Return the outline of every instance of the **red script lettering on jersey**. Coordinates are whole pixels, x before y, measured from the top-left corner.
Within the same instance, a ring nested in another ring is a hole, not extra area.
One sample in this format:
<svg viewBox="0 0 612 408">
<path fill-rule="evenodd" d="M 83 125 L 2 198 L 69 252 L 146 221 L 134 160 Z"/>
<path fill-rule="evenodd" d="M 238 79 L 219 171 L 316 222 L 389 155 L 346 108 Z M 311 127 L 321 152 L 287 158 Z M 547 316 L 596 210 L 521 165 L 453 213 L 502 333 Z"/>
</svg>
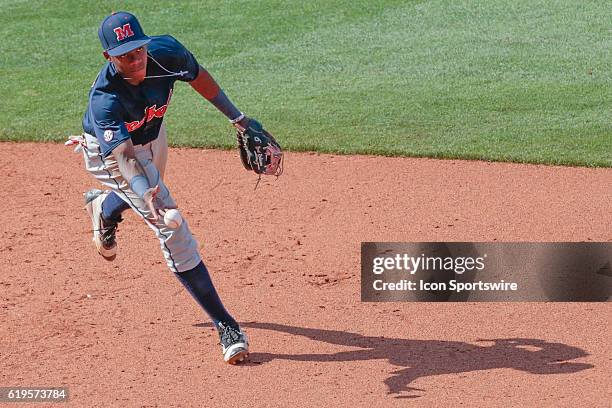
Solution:
<svg viewBox="0 0 612 408">
<path fill-rule="evenodd" d="M 162 118 L 166 112 L 168 106 L 172 95 L 172 90 L 171 90 L 166 104 L 158 108 L 154 105 L 145 109 L 145 116 L 141 120 L 137 121 L 129 122 L 125 124 L 128 132 L 131 132 L 141 127 L 144 123 L 149 122 L 155 118 Z"/>
<path fill-rule="evenodd" d="M 113 29 L 116 35 L 117 41 L 121 41 L 126 38 L 134 35 L 134 33 L 131 28 L 131 25 L 128 23 L 123 25 L 123 27 L 117 27 Z"/>
</svg>

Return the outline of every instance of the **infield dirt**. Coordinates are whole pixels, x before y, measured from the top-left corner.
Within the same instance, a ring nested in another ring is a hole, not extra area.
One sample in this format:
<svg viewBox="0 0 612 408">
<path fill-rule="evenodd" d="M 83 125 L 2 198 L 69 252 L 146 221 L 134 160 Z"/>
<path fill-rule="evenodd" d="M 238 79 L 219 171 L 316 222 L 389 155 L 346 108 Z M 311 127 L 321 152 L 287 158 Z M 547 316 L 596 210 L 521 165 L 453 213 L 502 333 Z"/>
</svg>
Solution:
<svg viewBox="0 0 612 408">
<path fill-rule="evenodd" d="M 115 262 L 105 262 L 95 251 L 81 193 L 98 185 L 84 170 L 81 157 L 60 144 L 0 143 L 0 169 L 4 176 L 1 232 L 0 386 L 68 386 L 71 406 L 442 406 L 601 406 L 612 399 L 610 381 L 612 348 L 609 340 L 612 311 L 609 303 L 360 303 L 360 242 L 369 241 L 612 241 L 612 169 L 590 169 L 463 161 L 287 153 L 285 174 L 277 180 L 266 177 L 255 191 L 255 176 L 243 170 L 236 152 L 171 148 L 167 172 L 168 184 L 201 247 L 202 254 L 225 305 L 242 322 L 252 342 L 251 363 L 236 367 L 223 364 L 217 337 L 206 316 L 167 269 L 153 232 L 134 214 L 127 214 L 118 231 L 119 252 Z"/>
</svg>

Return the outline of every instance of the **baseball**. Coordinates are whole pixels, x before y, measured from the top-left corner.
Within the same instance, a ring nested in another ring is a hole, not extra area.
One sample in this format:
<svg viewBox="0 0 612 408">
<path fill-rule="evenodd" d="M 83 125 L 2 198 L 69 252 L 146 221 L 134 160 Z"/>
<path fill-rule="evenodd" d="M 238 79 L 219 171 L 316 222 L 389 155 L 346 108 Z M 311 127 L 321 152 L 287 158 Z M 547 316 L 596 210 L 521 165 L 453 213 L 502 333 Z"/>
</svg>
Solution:
<svg viewBox="0 0 612 408">
<path fill-rule="evenodd" d="M 164 222 L 169 228 L 174 229 L 178 228 L 181 226 L 182 222 L 182 217 L 180 213 L 177 209 L 171 209 L 167 211 L 166 211 L 164 215 Z"/>
</svg>

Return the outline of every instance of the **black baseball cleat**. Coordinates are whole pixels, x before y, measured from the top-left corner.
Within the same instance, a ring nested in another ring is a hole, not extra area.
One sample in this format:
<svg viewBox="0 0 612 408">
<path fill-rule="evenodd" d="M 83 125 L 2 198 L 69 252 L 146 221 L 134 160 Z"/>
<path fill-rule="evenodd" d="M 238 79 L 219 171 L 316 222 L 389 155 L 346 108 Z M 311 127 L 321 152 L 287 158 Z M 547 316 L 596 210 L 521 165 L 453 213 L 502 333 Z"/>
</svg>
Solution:
<svg viewBox="0 0 612 408">
<path fill-rule="evenodd" d="M 245 333 L 244 333 L 237 327 L 233 327 L 226 323 L 220 322 L 218 328 L 224 361 L 232 365 L 247 361 L 249 354 L 249 348 L 248 339 Z"/>
<path fill-rule="evenodd" d="M 117 251 L 116 237 L 116 233 L 118 222 L 110 222 L 103 219 L 102 212 L 102 203 L 109 193 L 96 189 L 91 189 L 83 195 L 86 203 L 85 207 L 92 221 L 93 231 L 93 241 L 98 253 L 107 260 L 111 261 L 115 259 Z"/>
</svg>

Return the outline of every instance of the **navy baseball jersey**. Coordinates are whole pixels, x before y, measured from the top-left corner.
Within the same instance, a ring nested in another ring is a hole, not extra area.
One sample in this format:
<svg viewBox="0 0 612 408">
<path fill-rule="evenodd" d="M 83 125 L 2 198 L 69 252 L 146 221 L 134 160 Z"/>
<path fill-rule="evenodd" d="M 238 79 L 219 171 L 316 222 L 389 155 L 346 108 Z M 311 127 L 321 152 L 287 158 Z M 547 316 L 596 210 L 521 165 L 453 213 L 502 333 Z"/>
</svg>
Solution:
<svg viewBox="0 0 612 408">
<path fill-rule="evenodd" d="M 170 35 L 163 36 L 153 36 L 148 46 L 148 57 L 146 73 L 147 79 L 138 85 L 134 86 L 125 81 L 117 71 L 113 64 L 107 62 L 100 72 L 89 93 L 89 102 L 83 121 L 83 128 L 86 133 L 96 136 L 99 141 L 103 157 L 107 157 L 115 147 L 130 138 L 134 145 L 143 145 L 157 138 L 161 125 L 171 97 L 175 81 L 192 81 L 198 76 L 199 65 L 194 56 L 179 42 Z"/>
</svg>

